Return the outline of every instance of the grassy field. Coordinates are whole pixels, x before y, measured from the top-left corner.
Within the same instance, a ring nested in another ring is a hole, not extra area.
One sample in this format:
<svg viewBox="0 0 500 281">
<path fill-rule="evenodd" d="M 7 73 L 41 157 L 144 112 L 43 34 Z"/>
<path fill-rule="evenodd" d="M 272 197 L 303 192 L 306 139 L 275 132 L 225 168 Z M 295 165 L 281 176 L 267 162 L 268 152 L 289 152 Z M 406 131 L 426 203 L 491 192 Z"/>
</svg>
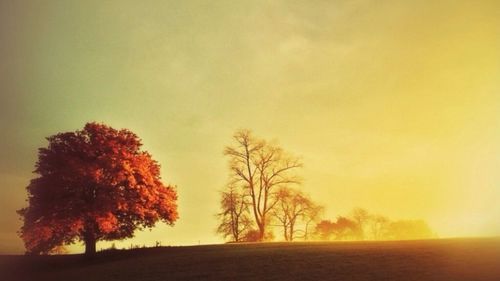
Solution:
<svg viewBox="0 0 500 281">
<path fill-rule="evenodd" d="M 90 260 L 85 259 L 80 255 L 30 257 L 24 256 L 0 256 L 0 280 L 49 280 L 54 281 L 91 280 L 215 280 L 219 281 L 232 280 L 379 280 L 383 281 L 404 280 L 439 280 L 454 281 L 465 280 L 476 281 L 487 280 L 496 281 L 500 280 L 500 238 L 483 238 L 481 239 L 452 239 L 417 241 L 375 242 L 333 242 L 238 244 L 180 247 L 168 247 L 105 252 Z"/>
</svg>

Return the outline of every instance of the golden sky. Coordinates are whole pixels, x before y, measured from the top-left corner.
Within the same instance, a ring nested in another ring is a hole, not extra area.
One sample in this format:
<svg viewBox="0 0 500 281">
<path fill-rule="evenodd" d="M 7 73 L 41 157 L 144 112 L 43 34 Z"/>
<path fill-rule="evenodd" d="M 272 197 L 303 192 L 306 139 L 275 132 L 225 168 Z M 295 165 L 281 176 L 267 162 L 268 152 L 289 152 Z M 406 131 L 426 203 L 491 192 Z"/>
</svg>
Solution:
<svg viewBox="0 0 500 281">
<path fill-rule="evenodd" d="M 161 163 L 164 181 L 178 185 L 180 219 L 174 228 L 160 226 L 116 245 L 144 244 L 151 245 L 157 240 L 172 245 L 223 242 L 215 234 L 218 192 L 227 181 L 227 166 L 222 151 L 237 128 L 248 128 L 263 138 L 279 140 L 282 147 L 303 158 L 303 189 L 328 209 L 324 217 L 333 218 L 357 206 L 398 219 L 423 218 L 441 237 L 500 235 L 500 30 L 500 1 L 319 1 L 87 1 L 0 1 L 0 127 L 2 134 L 0 156 L 0 252 L 23 252 L 22 243 L 15 233 L 21 224 L 14 211 L 24 205 L 25 193 L 37 156 L 37 148 L 46 145 L 45 137 L 59 132 L 80 129 L 87 121 L 101 121 L 114 127 L 131 129 L 142 138 L 146 149 Z"/>
</svg>

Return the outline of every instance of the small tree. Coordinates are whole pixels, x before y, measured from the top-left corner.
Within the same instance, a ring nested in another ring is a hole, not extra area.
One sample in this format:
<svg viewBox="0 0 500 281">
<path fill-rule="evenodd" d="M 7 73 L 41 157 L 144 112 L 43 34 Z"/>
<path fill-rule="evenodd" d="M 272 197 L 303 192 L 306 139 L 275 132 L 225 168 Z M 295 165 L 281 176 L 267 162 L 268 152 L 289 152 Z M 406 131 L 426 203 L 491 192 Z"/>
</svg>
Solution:
<svg viewBox="0 0 500 281">
<path fill-rule="evenodd" d="M 369 212 L 365 209 L 361 208 L 354 208 L 351 212 L 351 216 L 350 216 L 354 222 L 358 225 L 358 231 L 357 235 L 358 235 L 357 239 L 362 240 L 367 238 L 367 233 L 366 227 L 367 229 L 370 219 L 371 221 L 371 216 Z"/>
<path fill-rule="evenodd" d="M 24 220 L 20 235 L 24 242 L 28 253 L 37 254 L 49 253 L 55 248 L 61 245 L 81 241 L 85 242 L 85 254 L 93 254 L 96 250 L 96 242 L 100 240 L 112 240 L 132 237 L 135 229 L 153 226 L 159 220 L 171 225 L 175 222 L 178 216 L 176 203 L 177 195 L 174 187 L 163 184 L 160 177 L 160 167 L 148 152 L 141 150 L 141 140 L 133 133 L 127 129 L 117 130 L 102 124 L 88 123 L 83 130 L 58 134 L 47 138 L 49 143 L 48 147 L 39 149 L 39 156 L 35 172 L 39 176 L 32 180 L 27 189 L 29 196 L 28 200 L 29 206 L 18 211 Z"/>
<path fill-rule="evenodd" d="M 220 221 L 220 223 L 217 229 L 217 233 L 221 234 L 225 238 L 230 237 L 230 241 L 239 242 L 244 238 L 245 233 L 249 231 L 252 225 L 252 222 L 249 217 L 249 208 L 248 210 L 249 203 L 246 197 L 242 194 L 238 192 L 234 186 L 229 186 L 228 190 L 221 192 L 221 199 L 220 203 L 222 212 L 217 215 Z"/>
<path fill-rule="evenodd" d="M 390 229 L 389 229 L 391 222 L 387 217 L 380 215 L 374 215 L 370 217 L 369 226 L 369 232 L 371 236 L 371 239 L 376 240 L 378 240 L 387 239 L 389 234 Z"/>
<path fill-rule="evenodd" d="M 324 207 L 319 205 L 313 204 L 305 211 L 304 218 L 303 217 L 304 223 L 304 232 L 303 236 L 304 240 L 309 240 L 309 236 L 310 236 L 309 232 L 309 228 L 312 223 L 314 223 L 318 222 L 321 218 L 321 216 L 324 211 Z"/>
<path fill-rule="evenodd" d="M 426 239 L 433 238 L 434 234 L 429 226 L 425 221 L 421 220 L 399 220 L 390 223 L 388 227 L 387 235 L 389 239 L 401 240 L 418 239 Z"/>
<path fill-rule="evenodd" d="M 316 235 L 319 240 L 331 240 L 334 234 L 333 230 L 334 228 L 335 223 L 330 220 L 323 220 L 316 224 L 315 231 L 315 237 Z"/>
<path fill-rule="evenodd" d="M 283 229 L 283 233 L 285 241 L 293 241 L 297 233 L 303 232 L 305 238 L 307 235 L 307 228 L 309 223 L 317 217 L 319 211 L 318 207 L 314 204 L 310 198 L 301 192 L 294 189 L 283 187 L 277 193 L 278 202 L 273 210 L 273 215 L 280 223 Z M 297 223 L 301 223 L 305 224 L 305 229 L 297 229 Z"/>
<path fill-rule="evenodd" d="M 349 240 L 356 239 L 359 234 L 359 228 L 355 221 L 352 220 L 345 217 L 339 216 L 335 222 L 328 220 L 324 220 L 320 222 L 316 225 L 315 233 L 316 233 L 320 240 L 331 240 L 332 238 L 336 240 Z"/>
<path fill-rule="evenodd" d="M 290 236 L 289 232 L 292 207 L 292 190 L 287 188 L 281 188 L 277 193 L 277 197 L 278 201 L 275 207 L 272 212 L 272 214 L 278 221 L 283 228 L 283 233 L 285 241 L 290 241 Z"/>
<path fill-rule="evenodd" d="M 346 217 L 339 216 L 336 221 L 333 228 L 333 232 L 336 240 L 355 240 L 359 238 L 360 228 L 358 224 L 354 221 Z"/>
</svg>

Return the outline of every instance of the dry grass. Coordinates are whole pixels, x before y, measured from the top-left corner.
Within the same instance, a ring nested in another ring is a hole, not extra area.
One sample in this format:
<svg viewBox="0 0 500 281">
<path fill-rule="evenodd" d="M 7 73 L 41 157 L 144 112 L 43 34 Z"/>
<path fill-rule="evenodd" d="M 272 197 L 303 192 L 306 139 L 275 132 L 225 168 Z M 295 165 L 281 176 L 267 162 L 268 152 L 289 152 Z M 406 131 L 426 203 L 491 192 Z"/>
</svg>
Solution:
<svg viewBox="0 0 500 281">
<path fill-rule="evenodd" d="M 230 280 L 382 280 L 388 281 L 399 280 L 409 281 L 413 280 L 480 281 L 485 280 L 500 281 L 500 238 L 484 238 L 482 239 L 457 239 L 414 241 L 380 242 L 353 242 L 331 243 L 318 242 L 308 243 L 275 243 L 151 248 L 101 253 L 92 260 L 86 260 L 81 255 L 36 257 L 14 256 L 0 256 L 0 279 L 5 281 L 10 280 L 83 280 L 87 281 L 98 280 L 215 280 L 219 281 Z"/>
</svg>

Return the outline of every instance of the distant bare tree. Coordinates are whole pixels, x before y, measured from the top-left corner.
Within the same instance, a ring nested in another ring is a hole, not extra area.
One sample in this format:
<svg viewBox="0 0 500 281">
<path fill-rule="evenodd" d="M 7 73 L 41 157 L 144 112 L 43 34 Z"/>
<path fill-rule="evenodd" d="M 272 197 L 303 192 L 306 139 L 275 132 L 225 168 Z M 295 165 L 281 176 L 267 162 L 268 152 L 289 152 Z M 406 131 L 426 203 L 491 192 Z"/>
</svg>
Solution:
<svg viewBox="0 0 500 281">
<path fill-rule="evenodd" d="M 307 229 L 308 225 L 317 215 L 318 208 L 309 197 L 305 195 L 300 191 L 291 188 L 283 187 L 277 193 L 278 202 L 272 212 L 275 218 L 279 221 L 281 226 L 283 229 L 284 239 L 287 241 L 293 241 L 297 233 L 301 232 L 305 235 L 302 237 L 307 237 Z M 305 224 L 305 229 L 297 229 L 297 225 L 300 221 Z"/>
<path fill-rule="evenodd" d="M 309 228 L 312 223 L 316 223 L 320 220 L 321 216 L 324 211 L 324 207 L 319 205 L 313 204 L 306 210 L 304 218 L 304 233 L 303 237 L 305 241 L 309 240 L 310 233 L 309 232 Z"/>
<path fill-rule="evenodd" d="M 220 223 L 217 229 L 217 233 L 221 234 L 225 238 L 230 237 L 231 241 L 240 242 L 243 238 L 246 232 L 250 230 L 252 225 L 252 222 L 249 217 L 249 208 L 248 210 L 249 203 L 244 195 L 238 192 L 234 186 L 229 186 L 228 190 L 221 192 L 221 199 L 220 203 L 222 212 L 217 215 L 220 220 Z"/>
<path fill-rule="evenodd" d="M 272 215 L 277 219 L 279 223 L 283 228 L 283 233 L 285 241 L 289 241 L 289 230 L 290 222 L 291 204 L 292 198 L 291 190 L 287 188 L 281 188 L 277 193 L 278 202 L 275 207 L 272 211 Z"/>
<path fill-rule="evenodd" d="M 369 225 L 369 230 L 371 238 L 371 239 L 376 240 L 380 240 L 385 239 L 387 238 L 391 221 L 387 217 L 380 215 L 373 215 L 370 220 Z"/>
<path fill-rule="evenodd" d="M 282 148 L 255 137 L 247 130 L 241 130 L 236 132 L 233 138 L 235 142 L 233 146 L 227 146 L 223 152 L 229 159 L 231 180 L 233 184 L 241 185 L 247 192 L 250 198 L 251 208 L 255 221 L 259 231 L 259 240 L 262 241 L 265 235 L 270 212 L 278 201 L 275 190 L 280 187 L 292 184 L 298 184 L 299 180 L 293 172 L 302 165 L 300 161 L 284 152 Z"/>
<path fill-rule="evenodd" d="M 351 212 L 350 216 L 354 222 L 358 225 L 358 231 L 357 235 L 358 235 L 357 239 L 362 240 L 367 239 L 366 230 L 371 219 L 371 215 L 370 214 L 366 209 L 360 208 L 354 208 Z"/>
</svg>

